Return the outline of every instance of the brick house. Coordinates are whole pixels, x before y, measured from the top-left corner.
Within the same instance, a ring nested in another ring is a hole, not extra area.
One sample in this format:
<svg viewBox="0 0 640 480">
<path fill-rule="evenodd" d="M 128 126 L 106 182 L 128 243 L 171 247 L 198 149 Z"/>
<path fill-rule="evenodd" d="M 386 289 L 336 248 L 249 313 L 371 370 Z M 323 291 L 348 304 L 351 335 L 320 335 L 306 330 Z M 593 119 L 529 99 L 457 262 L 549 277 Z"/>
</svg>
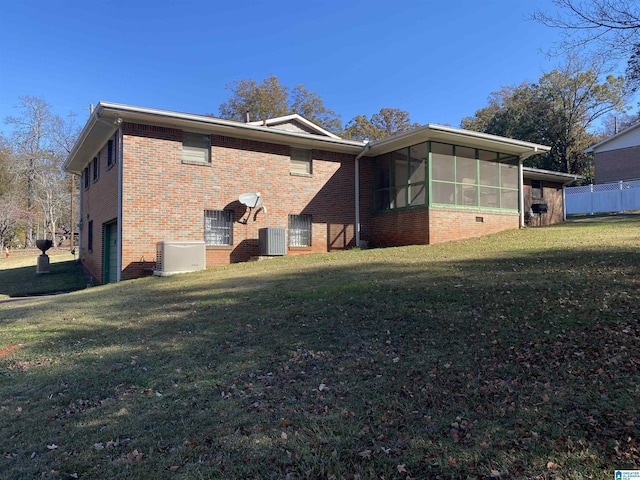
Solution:
<svg viewBox="0 0 640 480">
<path fill-rule="evenodd" d="M 564 187 L 584 177 L 578 175 L 539 169 L 528 167 L 523 167 L 523 192 L 525 219 L 526 226 L 546 226 L 563 221 L 565 217 L 564 210 Z M 537 214 L 532 211 L 535 204 L 541 204 L 545 205 L 547 210 L 545 213 Z"/>
<path fill-rule="evenodd" d="M 488 234 L 525 225 L 527 206 L 525 196 L 528 180 L 559 180 L 526 169 L 521 165 L 527 157 L 550 150 L 546 146 L 433 124 L 371 143 L 342 139 L 295 114 L 262 122 L 237 122 L 212 117 L 102 102 L 95 108 L 66 162 L 66 170 L 81 176 L 80 229 L 79 255 L 84 266 L 100 282 L 107 283 L 151 274 L 156 267 L 158 242 L 201 242 L 207 267 L 249 260 L 261 253 L 261 231 L 285 232 L 285 255 L 324 252 L 360 246 L 394 246 L 436 243 Z"/>
<path fill-rule="evenodd" d="M 634 180 L 640 179 L 640 123 L 637 123 L 606 139 L 594 145 L 585 151 L 594 154 L 594 183 L 598 184 L 605 183 Z"/>
</svg>

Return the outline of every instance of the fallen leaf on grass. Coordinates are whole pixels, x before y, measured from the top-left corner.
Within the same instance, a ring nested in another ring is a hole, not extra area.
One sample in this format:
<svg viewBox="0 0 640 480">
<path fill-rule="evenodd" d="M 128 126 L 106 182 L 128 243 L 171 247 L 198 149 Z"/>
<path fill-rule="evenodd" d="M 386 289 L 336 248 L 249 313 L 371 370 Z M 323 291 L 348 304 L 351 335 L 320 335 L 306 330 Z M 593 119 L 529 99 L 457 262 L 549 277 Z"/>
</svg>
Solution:
<svg viewBox="0 0 640 480">
<path fill-rule="evenodd" d="M 166 470 L 173 472 L 178 471 L 176 470 L 180 469 L 180 466 L 174 465 L 173 466 L 167 467 Z"/>
<path fill-rule="evenodd" d="M 50 444 L 52 445 L 47 445 L 47 449 L 50 450 L 54 450 L 58 448 L 58 445 L 54 444 Z"/>
<path fill-rule="evenodd" d="M 547 466 L 547 469 L 553 470 L 557 470 L 561 468 L 557 463 L 550 461 L 549 461 L 546 466 Z"/>
<path fill-rule="evenodd" d="M 398 466 L 397 464 L 397 469 L 398 473 L 408 473 L 405 467 L 405 464 L 399 464 Z"/>
<path fill-rule="evenodd" d="M 363 451 L 358 454 L 359 456 L 366 459 L 370 459 L 371 457 L 372 451 L 369 449 Z"/>
</svg>

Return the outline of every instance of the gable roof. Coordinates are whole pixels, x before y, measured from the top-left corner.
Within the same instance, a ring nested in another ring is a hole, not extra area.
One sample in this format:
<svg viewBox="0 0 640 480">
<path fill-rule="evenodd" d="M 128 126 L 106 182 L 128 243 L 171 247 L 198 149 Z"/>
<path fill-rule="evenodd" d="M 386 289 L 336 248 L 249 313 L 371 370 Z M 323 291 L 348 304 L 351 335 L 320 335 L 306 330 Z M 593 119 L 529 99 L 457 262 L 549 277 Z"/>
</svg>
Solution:
<svg viewBox="0 0 640 480">
<path fill-rule="evenodd" d="M 586 153 L 595 153 L 601 151 L 606 151 L 632 147 L 636 146 L 640 146 L 640 123 L 636 123 L 598 143 L 590 147 L 585 150 Z"/>
<path fill-rule="evenodd" d="M 122 123 L 127 122 L 159 126 L 206 134 L 213 134 L 286 145 L 298 148 L 325 150 L 361 156 L 372 157 L 430 140 L 499 152 L 516 156 L 520 162 L 531 155 L 550 151 L 550 147 L 488 134 L 433 124 L 428 124 L 415 129 L 372 142 L 342 139 L 296 114 L 280 117 L 262 122 L 241 122 L 208 116 L 104 102 L 99 102 L 87 121 L 65 163 L 65 170 L 80 174 L 89 161 L 100 151 Z M 306 128 L 294 128 L 302 125 Z"/>
<path fill-rule="evenodd" d="M 310 121 L 298 114 L 291 114 L 289 115 L 260 121 L 246 122 L 251 125 L 259 125 L 266 126 L 287 131 L 300 131 L 308 133 L 313 133 L 337 139 L 341 138 Z"/>
</svg>

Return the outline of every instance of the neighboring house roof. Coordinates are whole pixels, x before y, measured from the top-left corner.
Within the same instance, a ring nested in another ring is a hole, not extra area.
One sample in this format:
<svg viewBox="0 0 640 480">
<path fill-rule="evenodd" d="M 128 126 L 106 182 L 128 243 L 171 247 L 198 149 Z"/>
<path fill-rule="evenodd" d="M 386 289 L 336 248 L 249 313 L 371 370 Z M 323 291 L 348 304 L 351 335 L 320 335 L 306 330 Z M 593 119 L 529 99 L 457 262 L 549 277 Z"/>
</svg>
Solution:
<svg viewBox="0 0 640 480">
<path fill-rule="evenodd" d="M 357 155 L 375 156 L 430 140 L 500 152 L 517 156 L 521 161 L 532 155 L 548 152 L 550 147 L 538 144 L 434 124 L 430 124 L 380 140 L 369 142 L 342 139 L 296 114 L 260 122 L 240 122 L 206 116 L 104 102 L 100 102 L 92 113 L 65 163 L 65 170 L 80 174 L 89 161 L 97 154 L 123 122 L 140 123 L 179 129 L 206 134 L 213 134 L 287 145 L 299 148 L 326 150 Z"/>
<path fill-rule="evenodd" d="M 640 146 L 640 123 L 636 123 L 616 134 L 611 136 L 604 140 L 590 147 L 585 150 L 586 153 L 594 153 L 620 149 L 625 148 Z"/>
<path fill-rule="evenodd" d="M 285 116 L 265 120 L 259 121 L 247 122 L 248 124 L 266 126 L 286 131 L 306 133 L 313 133 L 337 139 L 341 138 L 340 137 L 324 129 L 303 117 L 298 114 L 293 114 Z"/>
<path fill-rule="evenodd" d="M 538 180 L 543 180 L 561 183 L 565 185 L 569 184 L 578 180 L 584 179 L 584 177 L 579 175 L 534 168 L 532 167 L 523 167 L 523 177 Z"/>
</svg>

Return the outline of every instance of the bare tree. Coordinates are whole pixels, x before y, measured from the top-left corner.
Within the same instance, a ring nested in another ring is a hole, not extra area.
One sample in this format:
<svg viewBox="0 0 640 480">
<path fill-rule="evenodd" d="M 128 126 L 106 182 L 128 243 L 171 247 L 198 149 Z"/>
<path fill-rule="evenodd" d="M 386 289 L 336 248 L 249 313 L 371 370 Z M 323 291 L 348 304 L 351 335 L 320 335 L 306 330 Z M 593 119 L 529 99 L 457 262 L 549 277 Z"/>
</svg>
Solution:
<svg viewBox="0 0 640 480">
<path fill-rule="evenodd" d="M 6 122 L 14 126 L 11 140 L 16 167 L 17 182 L 22 188 L 22 198 L 25 205 L 25 247 L 34 246 L 34 219 L 39 214 L 44 217 L 44 224 L 48 226 L 48 237 L 56 243 L 56 226 L 66 207 L 61 197 L 68 196 L 68 182 L 63 181 L 65 177 L 63 163 L 77 136 L 77 130 L 72 116 L 64 119 L 52 113 L 50 105 L 40 97 L 25 96 L 20 98 L 20 115 L 6 118 Z"/>
<path fill-rule="evenodd" d="M 558 45 L 559 49 L 556 53 L 562 55 L 573 52 L 578 52 L 584 54 L 583 50 L 590 48 L 592 56 L 605 60 L 611 65 L 626 60 L 626 81 L 631 91 L 636 91 L 640 86 L 640 7 L 637 0 L 552 0 L 558 8 L 558 13 L 551 14 L 538 10 L 531 17 L 547 26 L 558 29 L 561 33 L 561 40 Z"/>
<path fill-rule="evenodd" d="M 554 4 L 558 6 L 559 10 L 557 14 L 551 14 L 538 10 L 531 17 L 550 27 L 559 29 L 562 33 L 563 42 L 562 47 L 572 49 L 595 44 L 608 50 L 610 54 L 615 54 L 628 58 L 630 53 L 640 42 L 640 7 L 636 0 L 553 0 Z"/>
</svg>

